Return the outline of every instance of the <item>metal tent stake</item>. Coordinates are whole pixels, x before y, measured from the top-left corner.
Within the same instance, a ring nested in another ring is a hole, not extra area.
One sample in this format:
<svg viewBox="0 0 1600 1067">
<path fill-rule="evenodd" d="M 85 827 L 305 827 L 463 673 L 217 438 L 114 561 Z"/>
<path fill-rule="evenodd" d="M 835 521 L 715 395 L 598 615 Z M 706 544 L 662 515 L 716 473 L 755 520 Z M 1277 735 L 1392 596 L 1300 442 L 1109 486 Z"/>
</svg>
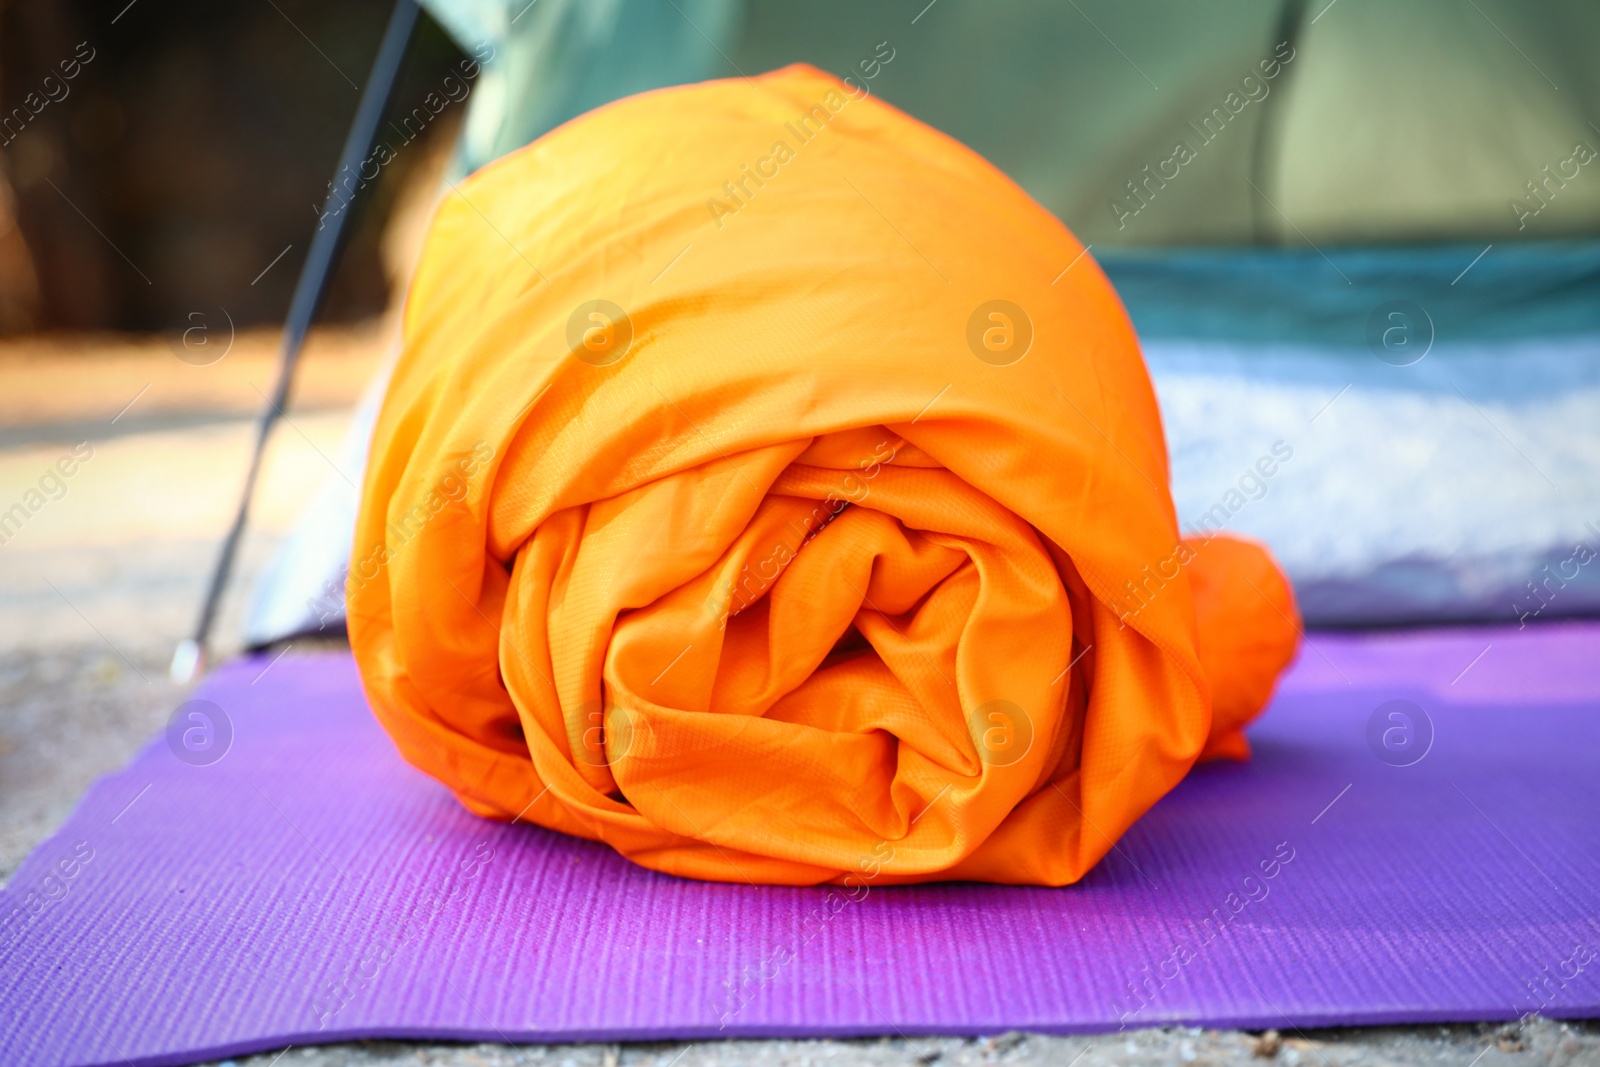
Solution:
<svg viewBox="0 0 1600 1067">
<path fill-rule="evenodd" d="M 254 447 L 237 510 L 218 557 L 193 636 L 179 643 L 168 671 L 175 682 L 187 683 L 205 667 L 207 644 L 222 594 L 226 587 L 245 526 L 266 443 L 287 402 L 298 358 L 308 329 L 322 299 L 345 232 L 353 190 L 345 192 L 340 183 L 345 174 L 359 175 L 361 165 L 372 149 L 376 131 L 390 97 L 419 11 L 416 0 L 396 0 L 378 54 L 349 132 L 310 249 L 299 276 L 285 323 L 274 389 L 260 415 Z"/>
</svg>

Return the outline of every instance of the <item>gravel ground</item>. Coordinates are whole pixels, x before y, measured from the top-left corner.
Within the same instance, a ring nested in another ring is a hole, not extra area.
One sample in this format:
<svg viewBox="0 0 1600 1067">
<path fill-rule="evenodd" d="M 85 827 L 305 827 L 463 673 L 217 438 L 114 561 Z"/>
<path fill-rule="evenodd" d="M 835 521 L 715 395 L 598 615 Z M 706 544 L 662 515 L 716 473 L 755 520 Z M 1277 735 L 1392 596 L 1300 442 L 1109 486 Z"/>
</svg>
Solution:
<svg viewBox="0 0 1600 1067">
<path fill-rule="evenodd" d="M 954 1067 L 1000 1064 L 1021 1067 L 1105 1067 L 1148 1064 L 1207 1065 L 1241 1064 L 1334 1067 L 1350 1065 L 1454 1065 L 1492 1067 L 1547 1065 L 1562 1067 L 1600 1063 L 1600 1029 L 1538 1020 L 1508 1027 L 1472 1026 L 1322 1031 L 1290 1036 L 1193 1029 L 1146 1030 L 1123 1034 L 1058 1037 L 1014 1032 L 982 1039 L 939 1038 L 842 1041 L 729 1041 L 688 1045 L 661 1043 L 547 1046 L 464 1045 L 448 1046 L 379 1042 L 289 1051 L 234 1061 L 241 1067 L 270 1067 L 276 1054 L 278 1067 L 406 1065 L 496 1067 L 728 1067 L 777 1064 L 787 1067 L 901 1067 L 907 1065 Z"/>
<path fill-rule="evenodd" d="M 166 680 L 166 658 L 190 625 L 217 541 L 226 525 L 248 446 L 253 388 L 266 388 L 266 346 L 246 344 L 236 362 L 209 376 L 175 374 L 162 343 L 54 342 L 45 365 L 37 345 L 25 351 L 0 349 L 0 509 L 10 505 L 74 442 L 91 438 L 97 450 L 65 492 L 0 549 L 0 876 L 8 879 L 27 852 L 59 827 L 92 781 L 124 764 L 159 728 L 184 691 Z M 289 1049 L 228 1062 L 247 1067 L 364 1067 L 387 1064 L 462 1067 L 687 1067 L 748 1064 L 810 1065 L 1003 1064 L 1073 1067 L 1151 1063 L 1320 1065 L 1445 1064 L 1467 1067 L 1600 1064 L 1600 1025 L 1531 1019 L 1522 1024 L 1353 1029 L 1286 1034 L 1174 1029 L 1069 1037 L 1011 1034 L 972 1040 L 936 1038 L 526 1046 L 372 1042 Z M 307 359 L 308 388 L 274 446 L 235 589 L 225 605 L 219 633 L 238 634 L 246 589 L 327 467 L 362 383 L 381 353 L 382 337 L 371 331 L 323 340 L 321 357 Z M 136 418 L 111 418 L 130 397 L 149 406 Z"/>
</svg>

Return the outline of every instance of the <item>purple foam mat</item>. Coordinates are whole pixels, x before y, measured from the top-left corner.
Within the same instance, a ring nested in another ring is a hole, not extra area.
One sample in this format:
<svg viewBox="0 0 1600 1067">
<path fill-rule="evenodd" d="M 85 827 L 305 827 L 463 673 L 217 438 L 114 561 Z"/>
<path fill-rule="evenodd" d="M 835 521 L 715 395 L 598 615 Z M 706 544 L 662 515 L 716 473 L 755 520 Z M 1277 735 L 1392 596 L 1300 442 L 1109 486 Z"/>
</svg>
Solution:
<svg viewBox="0 0 1600 1067">
<path fill-rule="evenodd" d="M 959 884 L 870 889 L 856 900 L 831 890 L 690 883 L 639 869 L 601 846 L 528 827 L 482 822 L 401 761 L 366 709 L 350 657 L 333 653 L 239 660 L 216 671 L 173 727 L 123 770 L 96 783 L 60 833 L 37 848 L 0 895 L 0 1063 L 167 1065 L 307 1043 L 376 1037 L 544 1041 L 1100 1030 L 1170 1023 L 1257 1027 L 1506 1019 L 1534 1009 L 1556 1017 L 1600 1016 L 1600 624 L 1313 638 L 1253 735 L 1253 762 L 1203 766 L 1144 818 L 1082 884 L 1062 890 Z"/>
</svg>

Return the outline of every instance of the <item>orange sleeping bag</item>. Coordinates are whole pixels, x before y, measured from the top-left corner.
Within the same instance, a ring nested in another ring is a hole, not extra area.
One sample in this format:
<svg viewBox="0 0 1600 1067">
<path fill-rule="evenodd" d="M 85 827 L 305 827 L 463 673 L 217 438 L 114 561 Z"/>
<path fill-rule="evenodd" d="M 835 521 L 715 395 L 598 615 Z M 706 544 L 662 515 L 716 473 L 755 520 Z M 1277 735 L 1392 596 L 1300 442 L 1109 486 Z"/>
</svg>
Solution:
<svg viewBox="0 0 1600 1067">
<path fill-rule="evenodd" d="M 1200 757 L 1249 755 L 1240 728 L 1262 709 L 1298 641 L 1290 586 L 1261 547 L 1226 537 L 1179 539 L 1158 410 L 1131 325 L 1109 283 L 1067 230 L 982 157 L 876 99 L 805 66 L 772 74 L 647 93 L 587 114 L 461 182 L 439 208 L 407 301 L 404 347 L 375 432 L 347 584 L 350 636 L 372 707 L 407 759 L 447 785 L 471 811 L 603 841 L 639 864 L 676 875 L 735 882 L 870 885 L 948 879 L 1055 885 L 1077 881 Z"/>
</svg>

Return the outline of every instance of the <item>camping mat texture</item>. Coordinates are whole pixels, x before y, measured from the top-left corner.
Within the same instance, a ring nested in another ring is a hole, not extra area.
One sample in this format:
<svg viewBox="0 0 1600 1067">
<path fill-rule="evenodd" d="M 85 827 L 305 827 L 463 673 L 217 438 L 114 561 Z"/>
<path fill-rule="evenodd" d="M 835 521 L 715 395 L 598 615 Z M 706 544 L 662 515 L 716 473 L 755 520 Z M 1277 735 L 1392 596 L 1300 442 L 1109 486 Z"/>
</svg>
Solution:
<svg viewBox="0 0 1600 1067">
<path fill-rule="evenodd" d="M 957 884 L 842 890 L 696 883 L 644 871 L 598 844 L 476 818 L 400 759 L 367 710 L 350 657 L 331 653 L 244 658 L 218 669 L 129 767 L 96 783 L 61 832 L 38 847 L 0 895 L 0 1063 L 173 1065 L 283 1046 L 373 1037 L 538 1041 L 1102 1030 L 1173 1023 L 1245 1028 L 1510 1019 L 1532 1010 L 1559 1017 L 1600 1016 L 1600 623 L 1355 635 L 1314 634 L 1253 736 L 1252 762 L 1202 766 L 1139 822 L 1079 886 L 1057 889 Z"/>
</svg>

